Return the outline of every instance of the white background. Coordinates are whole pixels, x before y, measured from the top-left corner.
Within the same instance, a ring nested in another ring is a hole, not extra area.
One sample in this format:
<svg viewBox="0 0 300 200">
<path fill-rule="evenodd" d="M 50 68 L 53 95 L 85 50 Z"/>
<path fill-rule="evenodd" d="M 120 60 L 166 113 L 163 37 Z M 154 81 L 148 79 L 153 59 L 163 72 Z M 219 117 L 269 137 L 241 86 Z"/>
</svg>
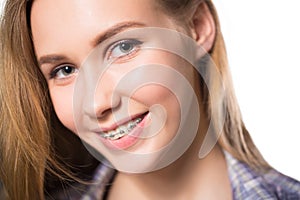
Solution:
<svg viewBox="0 0 300 200">
<path fill-rule="evenodd" d="M 277 169 L 285 174 L 300 180 L 300 130 L 299 126 L 300 122 L 300 97 L 299 93 L 300 89 L 300 64 L 299 60 L 300 54 L 300 22 L 299 1 L 291 0 L 250 0 L 246 1 L 238 0 L 213 0 L 218 10 L 228 52 L 229 60 L 237 96 L 246 125 L 250 132 L 256 144 L 268 162 Z"/>
<path fill-rule="evenodd" d="M 244 120 L 255 142 L 268 162 L 277 169 L 285 174 L 300 180 L 300 141 L 299 115 L 300 113 L 300 95 L 298 95 L 300 86 L 300 64 L 299 59 L 300 53 L 299 49 L 300 45 L 300 30 L 299 25 L 300 13 L 299 1 L 293 0 L 250 0 L 246 1 L 238 0 L 213 0 L 216 6 L 218 11 L 227 48 L 229 60 L 237 96 L 240 104 Z M 1 3 L 5 0 L 0 0 Z"/>
</svg>

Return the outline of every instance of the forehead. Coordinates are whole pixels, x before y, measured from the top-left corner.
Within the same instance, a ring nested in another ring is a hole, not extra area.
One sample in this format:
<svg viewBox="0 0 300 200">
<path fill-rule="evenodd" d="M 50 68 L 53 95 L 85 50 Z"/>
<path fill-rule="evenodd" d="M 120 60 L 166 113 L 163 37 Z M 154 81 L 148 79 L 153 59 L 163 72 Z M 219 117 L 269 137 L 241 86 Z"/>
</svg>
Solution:
<svg viewBox="0 0 300 200">
<path fill-rule="evenodd" d="M 135 21 L 152 26 L 160 26 L 163 20 L 162 13 L 156 4 L 154 0 L 35 0 L 32 7 L 31 14 L 31 21 L 34 44 L 38 55 L 53 53 L 64 52 L 68 49 L 74 49 L 82 47 L 82 41 L 92 40 L 95 35 L 104 31 L 115 24 L 127 21 Z"/>
<path fill-rule="evenodd" d="M 121 0 L 123 1 L 117 0 L 35 0 L 33 4 L 32 11 L 32 20 L 37 16 L 37 20 L 41 18 L 44 23 L 46 19 L 50 19 L 54 22 L 58 20 L 62 23 L 67 22 L 77 21 L 78 24 L 82 22 L 86 23 L 87 21 L 81 19 L 88 19 L 94 17 L 98 17 L 108 23 L 113 20 L 117 20 L 122 14 L 128 16 L 135 16 L 139 11 L 143 11 L 146 16 L 149 13 L 144 11 L 153 11 L 153 7 L 157 8 L 154 0 Z M 37 13 L 37 15 L 34 14 Z"/>
</svg>

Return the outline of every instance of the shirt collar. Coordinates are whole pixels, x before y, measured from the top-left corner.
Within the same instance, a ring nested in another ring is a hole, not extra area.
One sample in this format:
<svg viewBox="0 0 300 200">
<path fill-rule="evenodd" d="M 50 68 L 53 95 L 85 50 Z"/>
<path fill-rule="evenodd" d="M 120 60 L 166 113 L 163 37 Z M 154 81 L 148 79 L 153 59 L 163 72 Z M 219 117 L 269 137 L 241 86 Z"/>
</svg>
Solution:
<svg viewBox="0 0 300 200">
<path fill-rule="evenodd" d="M 264 179 L 264 177 L 257 172 L 250 168 L 247 164 L 237 160 L 232 155 L 227 152 L 224 152 L 227 164 L 228 172 L 231 184 L 233 195 L 233 200 L 244 200 L 261 199 L 268 200 L 277 199 L 274 196 L 274 192 L 270 191 L 271 189 L 267 184 Z"/>
</svg>

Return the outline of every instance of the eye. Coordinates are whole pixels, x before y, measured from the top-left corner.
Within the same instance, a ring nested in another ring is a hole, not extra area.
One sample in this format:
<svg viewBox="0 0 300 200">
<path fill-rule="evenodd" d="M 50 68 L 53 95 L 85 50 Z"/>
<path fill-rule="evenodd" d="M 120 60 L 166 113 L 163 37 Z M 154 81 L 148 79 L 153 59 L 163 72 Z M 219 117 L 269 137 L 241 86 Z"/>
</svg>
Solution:
<svg viewBox="0 0 300 200">
<path fill-rule="evenodd" d="M 108 60 L 121 58 L 125 56 L 130 55 L 138 50 L 139 50 L 140 46 L 142 42 L 137 40 L 131 39 L 129 40 L 123 40 L 118 42 L 114 44 L 113 44 L 111 48 L 109 48 L 108 53 Z"/>
<path fill-rule="evenodd" d="M 60 79 L 69 78 L 67 77 L 74 75 L 72 74 L 77 73 L 78 69 L 77 70 L 74 66 L 68 65 L 62 65 L 64 66 L 60 66 L 54 69 L 50 74 L 50 78 Z"/>
</svg>

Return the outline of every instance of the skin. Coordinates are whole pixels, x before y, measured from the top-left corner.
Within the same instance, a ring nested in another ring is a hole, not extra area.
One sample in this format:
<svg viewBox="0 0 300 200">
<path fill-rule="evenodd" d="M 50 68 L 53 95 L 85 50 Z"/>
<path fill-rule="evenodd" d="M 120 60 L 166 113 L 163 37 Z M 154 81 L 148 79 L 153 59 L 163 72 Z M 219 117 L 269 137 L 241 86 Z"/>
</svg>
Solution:
<svg viewBox="0 0 300 200">
<path fill-rule="evenodd" d="M 126 29 L 132 29 L 137 27 L 160 27 L 180 31 L 190 35 L 198 45 L 203 47 L 207 52 L 212 47 L 215 31 L 212 17 L 205 5 L 200 5 L 189 19 L 186 30 L 159 9 L 153 0 L 126 0 L 122 1 L 116 0 L 107 1 L 101 0 L 76 0 L 72 1 L 64 0 L 55 1 L 51 0 L 36 0 L 33 5 L 31 15 L 31 21 L 34 45 L 41 69 L 47 81 L 52 101 L 57 115 L 63 124 L 95 148 L 117 167 L 119 158 L 100 142 L 97 135 L 88 129 L 83 135 L 79 133 L 73 117 L 74 111 L 72 106 L 74 90 L 80 67 L 92 50 L 96 47 L 95 42 L 98 36 L 120 23 L 135 22 L 133 26 Z M 128 73 L 144 63 L 152 62 L 170 66 L 176 71 L 183 75 L 196 92 L 198 99 L 200 99 L 199 77 L 195 75 L 194 69 L 184 60 L 167 52 L 159 51 L 134 51 L 130 56 L 118 57 L 108 69 L 103 73 L 96 90 L 94 102 L 87 106 L 83 113 L 100 127 L 110 127 L 115 121 L 114 115 L 120 116 L 120 119 L 150 111 L 152 119 L 146 120 L 147 126 L 151 126 L 155 118 L 159 118 L 151 108 L 158 104 L 164 108 L 167 117 L 164 125 L 154 137 L 139 141 L 133 146 L 125 150 L 131 153 L 146 153 L 156 151 L 168 144 L 176 134 L 180 120 L 180 106 L 174 94 L 166 88 L 158 85 L 148 85 L 137 90 L 134 94 L 118 93 L 117 98 L 111 101 L 114 88 L 121 79 Z M 108 199 L 231 199 L 231 192 L 224 155 L 217 145 L 205 159 L 199 160 L 197 155 L 206 130 L 208 122 L 205 116 L 200 119 L 197 136 L 187 151 L 177 160 L 165 168 L 149 173 L 136 174 L 118 173 L 110 192 Z M 64 63 L 72 68 L 72 73 L 66 75 L 60 71 L 54 78 L 48 75 Z M 204 114 L 201 102 L 198 109 Z M 111 53 L 102 60 L 109 60 Z M 106 46 L 105 42 L 99 45 Z M 53 59 L 48 59 L 50 54 Z M 154 162 L 154 157 L 149 163 Z"/>
</svg>

